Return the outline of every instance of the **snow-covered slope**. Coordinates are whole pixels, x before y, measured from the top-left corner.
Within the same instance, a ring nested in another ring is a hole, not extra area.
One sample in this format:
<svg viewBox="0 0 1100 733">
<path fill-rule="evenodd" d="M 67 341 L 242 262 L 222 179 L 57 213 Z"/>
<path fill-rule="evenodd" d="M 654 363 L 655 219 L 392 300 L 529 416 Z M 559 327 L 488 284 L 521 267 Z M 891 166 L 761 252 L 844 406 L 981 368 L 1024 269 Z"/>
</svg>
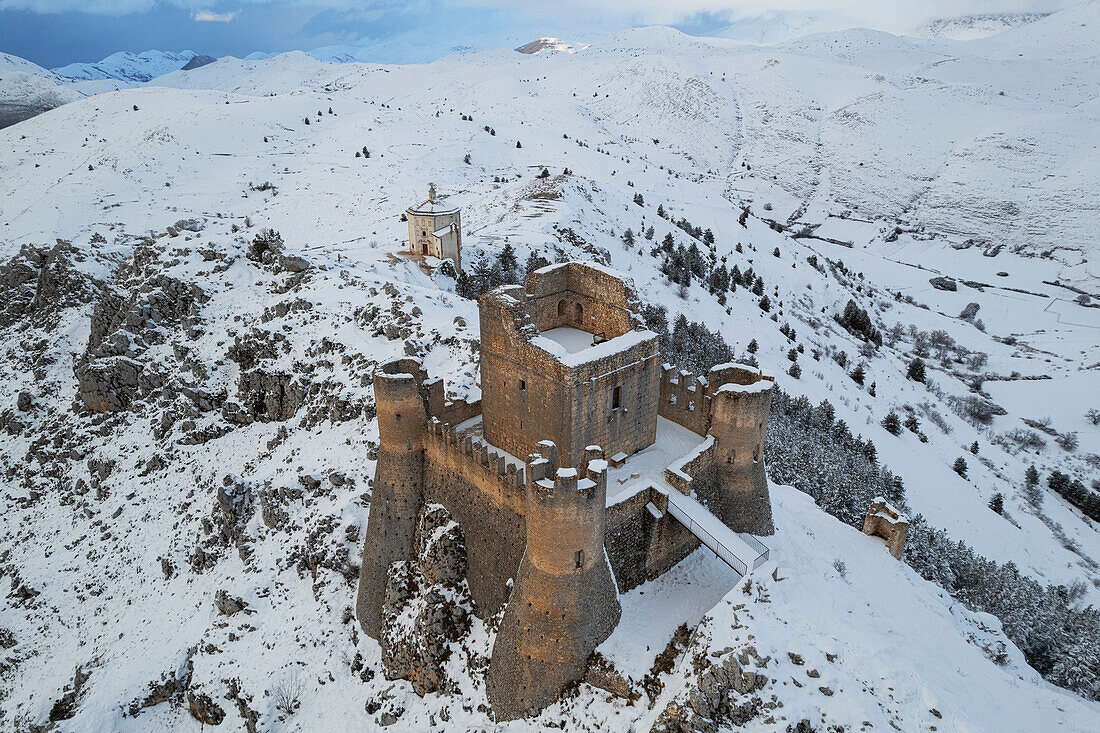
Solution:
<svg viewBox="0 0 1100 733">
<path fill-rule="evenodd" d="M 25 59 L 0 52 L 0 129 L 85 96 L 78 91 L 66 87 L 65 81 L 52 72 Z"/>
<path fill-rule="evenodd" d="M 73 81 L 98 81 L 112 79 L 128 82 L 145 82 L 167 73 L 184 68 L 199 54 L 193 51 L 170 52 L 155 50 L 150 50 L 139 53 L 119 52 L 111 55 L 98 62 L 76 62 L 52 70 L 60 76 Z"/>
<path fill-rule="evenodd" d="M 977 42 L 915 41 L 862 32 L 821 35 L 775 48 L 696 39 L 662 28 L 629 32 L 572 54 L 518 54 L 506 48 L 412 67 L 322 63 L 304 54 L 219 62 L 71 104 L 0 134 L 0 368 L 10 401 L 0 408 L 0 561 L 7 604 L 0 611 L 0 727 L 25 728 L 56 719 L 66 731 L 193 729 L 217 705 L 229 727 L 287 730 L 490 728 L 481 674 L 496 628 L 479 620 L 448 662 L 455 693 L 418 697 L 406 682 L 384 680 L 377 644 L 358 632 L 351 608 L 378 441 L 369 373 L 378 361 L 413 352 L 459 396 L 477 397 L 477 307 L 450 278 L 398 255 L 407 230 L 399 215 L 431 182 L 464 212 L 464 263 L 475 278 L 510 244 L 522 268 L 529 256 L 594 259 L 630 274 L 645 300 L 721 334 L 738 359 L 754 356 L 786 392 L 833 405 L 835 425 L 874 441 L 877 461 L 902 479 L 910 511 L 996 563 L 1064 589 L 1067 610 L 1100 602 L 1100 531 L 1045 483 L 1053 470 L 1094 477 L 1100 429 L 1084 416 L 1097 394 L 1098 313 L 1065 284 L 1098 294 L 1087 210 L 1095 203 L 1094 112 L 1088 107 L 1089 42 L 1064 20 L 1075 63 L 1046 62 L 1039 28 L 1057 16 Z M 1044 682 L 992 617 L 971 611 L 795 489 L 775 484 L 772 563 L 744 582 L 701 550 L 664 578 L 623 596 L 625 624 L 602 649 L 641 695 L 631 703 L 584 684 L 540 717 L 505 729 L 649 730 L 650 724 L 713 714 L 765 731 L 799 725 L 952 730 L 1096 730 L 1098 705 Z M 711 275 L 720 261 L 762 278 L 731 290 L 673 283 L 665 237 Z M 834 321 L 851 299 L 885 336 L 874 349 Z M 811 441 L 775 470 L 828 476 L 836 457 L 815 455 Z M 279 231 L 285 252 L 265 262 L 252 245 L 267 226 Z M 805 487 L 833 510 L 843 475 Z M 893 411 L 916 422 L 895 436 L 880 424 Z M 1038 501 L 1025 489 L 1024 470 L 1033 463 L 1042 475 Z M 922 353 L 928 382 L 906 379 L 907 366 Z M 113 401 L 114 413 L 87 413 L 84 399 Z M 987 203 L 1012 197 L 1029 203 L 1023 214 Z M 688 625 L 681 646 L 658 658 L 681 623 Z M 971 398 L 1004 408 L 974 419 Z M 715 686 L 732 708 L 708 709 Z M 955 291 L 933 287 L 935 276 L 954 276 Z M 1057 442 L 1073 432 L 1079 443 L 1071 452 Z"/>
</svg>

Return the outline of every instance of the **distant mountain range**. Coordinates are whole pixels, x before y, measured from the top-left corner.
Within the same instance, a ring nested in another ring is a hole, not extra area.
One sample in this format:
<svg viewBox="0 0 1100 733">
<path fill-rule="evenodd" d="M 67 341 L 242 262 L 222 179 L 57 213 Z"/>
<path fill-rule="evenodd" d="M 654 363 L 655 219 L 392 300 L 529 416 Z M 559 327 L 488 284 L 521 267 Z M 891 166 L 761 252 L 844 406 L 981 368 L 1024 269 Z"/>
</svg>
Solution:
<svg viewBox="0 0 1100 733">
<path fill-rule="evenodd" d="M 99 81 L 112 79 L 127 82 L 142 83 L 172 71 L 193 69 L 214 61 L 213 57 L 191 51 L 171 52 L 151 50 L 140 53 L 120 52 L 113 54 L 98 62 L 92 63 L 79 62 L 53 69 L 57 75 L 71 81 Z"/>
</svg>

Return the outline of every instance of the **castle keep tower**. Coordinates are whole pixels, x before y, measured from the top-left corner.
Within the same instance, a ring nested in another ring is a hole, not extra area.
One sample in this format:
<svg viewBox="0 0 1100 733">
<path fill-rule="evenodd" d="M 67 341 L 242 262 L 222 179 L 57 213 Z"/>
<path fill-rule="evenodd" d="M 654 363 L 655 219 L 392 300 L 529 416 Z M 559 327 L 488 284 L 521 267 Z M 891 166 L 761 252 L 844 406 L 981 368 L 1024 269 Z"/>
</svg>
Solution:
<svg viewBox="0 0 1100 733">
<path fill-rule="evenodd" d="M 561 466 L 577 466 L 587 445 L 600 445 L 609 456 L 632 454 L 654 443 L 659 389 L 658 338 L 645 328 L 637 314 L 638 299 L 632 287 L 613 273 L 582 263 L 565 263 L 536 270 L 527 277 L 526 286 L 504 287 L 487 293 L 480 298 L 482 400 L 486 440 L 519 457 L 538 451 L 537 442 L 546 438 L 557 444 Z"/>
<path fill-rule="evenodd" d="M 373 377 L 380 441 L 374 484 L 361 566 L 357 602 L 357 615 L 366 633 L 373 638 L 379 639 L 382 607 L 389 568 L 394 562 L 413 559 L 417 518 L 423 503 L 422 491 L 424 444 L 427 428 L 425 405 L 418 389 L 424 376 L 417 361 L 410 359 L 391 361 L 376 370 Z"/>
<path fill-rule="evenodd" d="M 452 260 L 456 268 L 461 270 L 461 216 L 459 208 L 450 206 L 438 200 L 435 184 L 429 184 L 428 199 L 406 210 L 409 234 L 409 251 L 414 254 Z"/>
<path fill-rule="evenodd" d="M 486 681 L 488 696 L 498 721 L 534 714 L 557 699 L 563 688 L 583 676 L 589 656 L 613 631 L 621 615 L 618 593 L 604 550 L 607 465 L 599 448 L 592 447 L 585 451 L 586 470 L 579 480 L 577 468 L 558 468 L 556 447 L 551 441 L 542 441 L 539 453 L 528 459 L 527 528 L 526 551 L 496 639 Z"/>
</svg>

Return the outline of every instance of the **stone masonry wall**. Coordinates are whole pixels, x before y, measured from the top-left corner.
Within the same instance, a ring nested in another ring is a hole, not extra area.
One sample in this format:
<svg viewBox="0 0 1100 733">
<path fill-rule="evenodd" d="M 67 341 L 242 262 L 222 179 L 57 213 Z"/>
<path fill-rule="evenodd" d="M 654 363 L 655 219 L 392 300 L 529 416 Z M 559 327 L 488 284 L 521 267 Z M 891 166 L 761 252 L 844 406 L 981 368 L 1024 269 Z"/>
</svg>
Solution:
<svg viewBox="0 0 1100 733">
<path fill-rule="evenodd" d="M 621 593 L 662 575 L 700 546 L 699 540 L 667 512 L 667 497 L 651 487 L 607 509 L 605 544 L 609 560 Z M 651 503 L 662 514 L 658 519 L 647 507 Z"/>
<path fill-rule="evenodd" d="M 515 578 L 525 547 L 524 505 L 526 493 L 523 471 L 508 465 L 501 474 L 500 462 L 491 460 L 490 453 L 468 440 L 457 440 L 452 429 L 433 422 L 425 448 L 424 491 L 425 502 L 443 504 L 458 523 L 466 537 L 469 587 L 475 602 L 477 615 L 484 618 L 494 615 L 509 597 L 508 581 Z"/>
</svg>

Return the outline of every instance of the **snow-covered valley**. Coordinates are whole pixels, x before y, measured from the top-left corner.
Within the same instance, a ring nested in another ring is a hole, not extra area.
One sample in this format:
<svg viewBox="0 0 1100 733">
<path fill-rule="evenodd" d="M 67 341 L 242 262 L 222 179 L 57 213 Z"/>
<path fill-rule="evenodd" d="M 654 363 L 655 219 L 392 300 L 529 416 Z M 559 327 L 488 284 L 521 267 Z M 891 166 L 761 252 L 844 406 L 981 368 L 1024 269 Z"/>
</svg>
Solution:
<svg viewBox="0 0 1100 733">
<path fill-rule="evenodd" d="M 1100 408 L 1100 317 L 1094 221 L 1100 205 L 1097 3 L 1087 3 L 978 41 L 919 40 L 854 29 L 767 46 L 693 38 L 663 27 L 634 30 L 571 52 L 486 51 L 413 66 L 323 63 L 297 52 L 249 62 L 229 58 L 142 85 L 81 98 L 0 131 L 0 363 L 9 401 L 0 407 L 0 450 L 5 466 L 0 508 L 0 727 L 18 730 L 200 730 L 194 707 L 218 706 L 227 726 L 261 730 L 494 730 L 483 674 L 498 619 L 478 620 L 447 664 L 455 690 L 418 697 L 407 682 L 384 679 L 377 644 L 359 630 L 352 611 L 378 441 L 370 374 L 378 362 L 414 354 L 459 397 L 477 397 L 478 304 L 470 296 L 544 261 L 592 260 L 630 275 L 647 305 L 666 307 L 668 360 L 687 366 L 719 352 L 757 361 L 785 393 L 832 406 L 828 430 L 874 442 L 873 466 L 901 479 L 906 510 L 984 558 L 1058 590 L 1075 613 L 1100 605 L 1100 532 L 1096 521 L 1049 486 L 1052 471 L 1077 480 L 1095 505 L 1100 429 L 1085 413 Z M 847 485 L 869 481 L 792 440 L 767 452 L 776 525 L 770 563 L 743 580 L 702 548 L 666 576 L 623 595 L 623 623 L 603 649 L 635 686 L 636 700 L 583 684 L 538 717 L 498 729 L 640 730 L 687 721 L 760 730 L 878 729 L 919 730 L 1096 730 L 1100 722 L 1100 651 L 1095 630 L 1078 631 L 1072 663 L 1036 671 L 1018 646 L 1037 636 L 928 580 L 927 557 L 897 563 L 878 540 L 849 527 Z M 401 212 L 423 198 L 430 180 L 463 213 L 463 281 L 400 254 L 408 234 Z M 736 708 L 709 706 L 719 668 Z M 773 438 L 801 435 L 777 414 Z M 707 327 L 707 338 L 684 338 L 687 323 Z M 909 378 L 915 358 L 927 369 L 923 380 Z M 844 316 L 849 302 L 868 320 Z"/>
</svg>

